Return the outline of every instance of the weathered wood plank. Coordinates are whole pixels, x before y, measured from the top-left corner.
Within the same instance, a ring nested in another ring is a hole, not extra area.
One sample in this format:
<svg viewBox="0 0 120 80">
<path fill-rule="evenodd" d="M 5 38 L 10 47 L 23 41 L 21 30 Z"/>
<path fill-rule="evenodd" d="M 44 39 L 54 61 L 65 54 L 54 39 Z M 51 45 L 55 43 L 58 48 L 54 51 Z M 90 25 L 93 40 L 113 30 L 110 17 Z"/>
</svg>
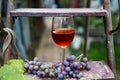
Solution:
<svg viewBox="0 0 120 80">
<path fill-rule="evenodd" d="M 109 67 L 102 61 L 91 61 L 93 62 L 88 62 L 89 65 L 91 65 L 92 69 L 89 71 L 84 70 L 82 71 L 83 75 L 84 76 L 79 79 L 82 80 L 114 80 L 115 78 L 113 73 Z M 25 74 L 27 77 L 28 75 L 29 80 L 44 80 L 37 77 L 37 76 Z M 50 79 L 46 78 L 48 79 L 43 79 L 46 80 L 56 80 L 54 79 Z M 75 80 L 73 79 L 65 79 L 68 80 Z M 50 64 L 52 63 L 47 63 Z"/>
<path fill-rule="evenodd" d="M 73 8 L 75 9 L 71 8 L 63 8 L 65 9 L 61 8 L 56 9 L 44 8 L 21 8 L 19 9 L 15 9 L 11 11 L 10 12 L 11 16 L 44 16 L 48 17 L 51 16 L 49 17 L 54 16 L 106 16 L 107 15 L 107 11 L 103 9 L 89 8 Z"/>
</svg>

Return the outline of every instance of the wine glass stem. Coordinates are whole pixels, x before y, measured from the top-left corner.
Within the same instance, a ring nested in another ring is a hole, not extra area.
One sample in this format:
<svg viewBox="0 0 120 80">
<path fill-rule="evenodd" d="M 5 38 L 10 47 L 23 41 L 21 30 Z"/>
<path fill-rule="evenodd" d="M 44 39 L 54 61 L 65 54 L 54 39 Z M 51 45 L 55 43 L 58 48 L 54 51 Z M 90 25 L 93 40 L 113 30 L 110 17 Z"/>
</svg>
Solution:
<svg viewBox="0 0 120 80">
<path fill-rule="evenodd" d="M 64 61 L 65 57 L 65 48 L 63 48 L 63 50 L 62 61 Z"/>
</svg>

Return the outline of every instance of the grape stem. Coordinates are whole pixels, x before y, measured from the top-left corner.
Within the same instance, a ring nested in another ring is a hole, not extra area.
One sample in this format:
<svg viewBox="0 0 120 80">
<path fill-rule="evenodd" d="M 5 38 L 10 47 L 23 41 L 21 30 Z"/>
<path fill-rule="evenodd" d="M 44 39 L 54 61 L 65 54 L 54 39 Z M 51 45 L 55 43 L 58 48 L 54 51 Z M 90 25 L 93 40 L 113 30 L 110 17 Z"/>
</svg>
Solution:
<svg viewBox="0 0 120 80">
<path fill-rule="evenodd" d="M 76 59 L 79 61 L 81 61 L 81 60 L 83 56 L 83 54 L 79 55 Z"/>
<path fill-rule="evenodd" d="M 29 60 L 25 59 L 25 61 L 29 63 Z"/>
</svg>

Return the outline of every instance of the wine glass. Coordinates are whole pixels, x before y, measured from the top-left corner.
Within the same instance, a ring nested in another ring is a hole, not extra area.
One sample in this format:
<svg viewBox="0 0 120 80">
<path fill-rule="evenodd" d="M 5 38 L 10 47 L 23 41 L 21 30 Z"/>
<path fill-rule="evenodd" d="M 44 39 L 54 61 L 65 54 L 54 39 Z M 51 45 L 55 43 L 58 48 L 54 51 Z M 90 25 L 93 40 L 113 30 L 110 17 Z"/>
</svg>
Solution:
<svg viewBox="0 0 120 80">
<path fill-rule="evenodd" d="M 75 32 L 74 27 L 74 22 L 73 17 L 53 17 L 52 20 L 52 28 L 51 32 L 52 36 L 54 42 L 63 49 L 62 62 L 64 60 L 65 56 L 65 48 L 70 45 L 70 44 L 72 41 L 74 37 Z"/>
</svg>

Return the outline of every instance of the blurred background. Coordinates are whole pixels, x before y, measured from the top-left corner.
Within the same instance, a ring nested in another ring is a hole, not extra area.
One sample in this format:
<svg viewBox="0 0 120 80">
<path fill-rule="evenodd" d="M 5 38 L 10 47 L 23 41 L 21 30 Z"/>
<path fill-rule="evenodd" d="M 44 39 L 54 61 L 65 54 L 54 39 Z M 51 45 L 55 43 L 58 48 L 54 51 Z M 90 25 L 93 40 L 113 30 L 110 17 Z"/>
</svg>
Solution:
<svg viewBox="0 0 120 80">
<path fill-rule="evenodd" d="M 19 50 L 20 54 L 23 59 L 28 58 L 26 59 L 31 59 L 36 56 L 42 61 L 48 62 L 49 61 L 55 62 L 56 61 L 60 61 L 61 59 L 61 48 L 56 45 L 53 41 L 51 37 L 51 17 L 17 17 L 14 24 L 13 29 L 15 31 L 17 38 L 17 43 L 16 43 Z M 88 52 L 87 57 L 88 55 L 89 60 L 99 61 L 100 60 L 107 61 L 105 46 L 105 41 L 104 26 L 102 17 L 90 17 L 89 30 L 89 34 L 87 48 Z M 58 8 L 82 8 L 86 7 L 86 1 L 88 0 L 15 0 L 15 8 Z M 76 32 L 77 33 L 74 38 L 73 42 L 71 44 L 66 50 L 66 56 L 71 55 L 73 54 L 77 56 L 83 53 L 84 37 L 83 39 L 84 33 L 85 19 L 84 17 L 74 17 L 75 26 Z M 117 73 L 118 77 L 120 76 L 120 58 L 119 60 L 120 54 L 120 30 L 115 34 L 114 35 L 114 41 L 115 53 L 115 57 Z M 110 3 L 111 9 L 112 19 L 113 29 L 117 27 L 118 25 L 119 18 L 118 11 L 118 0 L 110 0 L 111 4 Z M 7 0 L 3 0 L 2 3 L 2 10 L 3 24 L 5 27 L 6 23 L 6 20 Z M 93 7 L 97 8 L 102 6 L 102 0 L 91 0 L 91 7 Z"/>
</svg>

